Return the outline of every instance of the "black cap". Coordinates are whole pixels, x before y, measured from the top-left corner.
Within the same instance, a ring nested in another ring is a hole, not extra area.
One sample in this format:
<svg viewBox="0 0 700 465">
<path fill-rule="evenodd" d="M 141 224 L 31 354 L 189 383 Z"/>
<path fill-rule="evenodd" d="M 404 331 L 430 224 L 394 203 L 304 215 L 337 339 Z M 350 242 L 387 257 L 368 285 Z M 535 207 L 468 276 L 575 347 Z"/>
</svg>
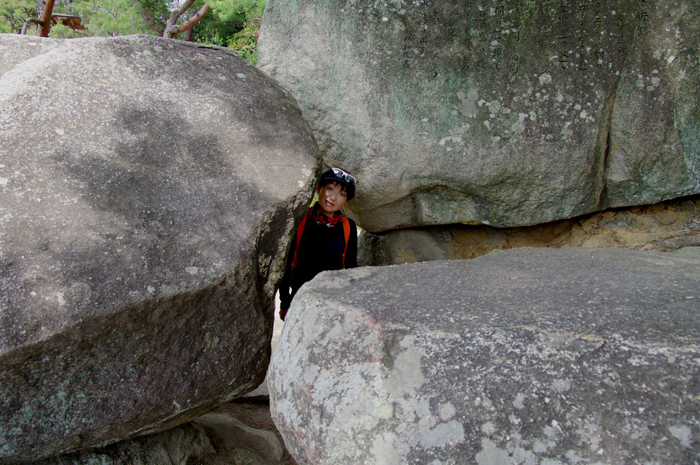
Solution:
<svg viewBox="0 0 700 465">
<path fill-rule="evenodd" d="M 346 188 L 348 201 L 355 196 L 355 187 L 356 179 L 347 171 L 341 168 L 334 167 L 325 172 L 321 175 L 320 182 L 322 186 L 334 181 L 343 184 Z"/>
</svg>

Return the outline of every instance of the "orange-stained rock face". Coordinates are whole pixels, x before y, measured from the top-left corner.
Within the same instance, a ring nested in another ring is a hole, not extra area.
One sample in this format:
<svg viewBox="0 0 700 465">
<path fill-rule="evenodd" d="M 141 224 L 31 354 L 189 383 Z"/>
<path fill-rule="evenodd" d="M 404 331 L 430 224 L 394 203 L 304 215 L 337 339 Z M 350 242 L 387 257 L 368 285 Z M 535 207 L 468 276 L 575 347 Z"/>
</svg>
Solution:
<svg viewBox="0 0 700 465">
<path fill-rule="evenodd" d="M 692 197 L 654 205 L 611 210 L 566 220 L 528 227 L 499 229 L 483 226 L 450 225 L 392 231 L 384 234 L 373 234 L 365 232 L 359 238 L 359 262 L 364 265 L 385 265 L 445 259 L 471 259 L 488 253 L 494 250 L 503 250 L 520 247 L 611 247 L 655 251 L 669 251 L 683 247 L 700 245 L 700 198 Z"/>
</svg>

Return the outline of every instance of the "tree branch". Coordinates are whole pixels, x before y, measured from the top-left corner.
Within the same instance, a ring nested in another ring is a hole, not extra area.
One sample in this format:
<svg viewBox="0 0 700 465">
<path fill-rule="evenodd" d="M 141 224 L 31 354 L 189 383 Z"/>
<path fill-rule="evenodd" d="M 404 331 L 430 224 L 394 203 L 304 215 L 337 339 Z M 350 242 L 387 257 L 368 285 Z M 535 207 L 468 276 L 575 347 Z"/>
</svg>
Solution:
<svg viewBox="0 0 700 465">
<path fill-rule="evenodd" d="M 204 15 L 208 12 L 210 8 L 206 2 L 199 11 L 193 16 L 189 18 L 189 20 L 182 24 L 178 25 L 174 24 L 165 30 L 164 37 L 172 38 L 176 34 L 184 32 L 188 30 L 193 27 L 196 23 L 200 21 Z M 193 0 L 189 1 L 190 5 L 195 1 Z M 170 18 L 168 22 L 170 23 Z"/>
<path fill-rule="evenodd" d="M 27 31 L 28 28 L 30 23 L 41 25 L 41 21 L 37 19 L 32 17 L 29 17 L 24 20 L 21 30 L 19 34 L 26 35 Z"/>
<path fill-rule="evenodd" d="M 195 0 L 186 0 L 184 4 L 178 8 L 172 11 L 169 17 L 166 22 L 165 29 L 162 37 L 168 38 L 172 38 L 174 34 L 172 31 L 175 27 L 177 21 L 182 14 L 193 4 Z"/>
<path fill-rule="evenodd" d="M 184 4 L 171 13 L 169 20 L 169 22 L 171 18 L 174 22 L 192 6 L 195 0 L 186 0 Z"/>
</svg>

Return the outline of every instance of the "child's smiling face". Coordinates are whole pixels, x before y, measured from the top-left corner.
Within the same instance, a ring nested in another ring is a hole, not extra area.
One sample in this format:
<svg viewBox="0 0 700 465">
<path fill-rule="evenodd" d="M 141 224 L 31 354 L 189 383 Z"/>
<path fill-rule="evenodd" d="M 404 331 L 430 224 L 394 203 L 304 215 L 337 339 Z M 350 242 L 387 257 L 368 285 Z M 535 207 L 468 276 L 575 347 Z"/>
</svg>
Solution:
<svg viewBox="0 0 700 465">
<path fill-rule="evenodd" d="M 332 216 L 344 206 L 347 201 L 347 194 L 343 185 L 337 182 L 331 182 L 331 183 L 318 187 L 318 204 L 322 211 L 328 216 Z"/>
</svg>

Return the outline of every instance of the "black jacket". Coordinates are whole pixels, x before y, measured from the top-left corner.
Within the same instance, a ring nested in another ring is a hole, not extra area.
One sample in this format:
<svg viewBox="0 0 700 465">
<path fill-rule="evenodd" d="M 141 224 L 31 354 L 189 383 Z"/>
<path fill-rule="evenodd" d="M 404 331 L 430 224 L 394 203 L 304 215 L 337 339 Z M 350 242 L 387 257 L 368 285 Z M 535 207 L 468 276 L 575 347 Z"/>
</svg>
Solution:
<svg viewBox="0 0 700 465">
<path fill-rule="evenodd" d="M 345 240 L 342 222 L 338 223 L 333 229 L 320 225 L 309 216 L 306 222 L 299 247 L 296 270 L 292 274 L 292 263 L 297 240 L 295 235 L 287 262 L 286 270 L 280 288 L 281 309 L 288 309 L 292 299 L 301 286 L 315 277 L 319 272 L 327 270 L 338 270 L 343 268 L 342 258 L 345 247 Z M 344 269 L 357 267 L 357 227 L 353 220 L 350 220 L 350 231 Z"/>
</svg>

